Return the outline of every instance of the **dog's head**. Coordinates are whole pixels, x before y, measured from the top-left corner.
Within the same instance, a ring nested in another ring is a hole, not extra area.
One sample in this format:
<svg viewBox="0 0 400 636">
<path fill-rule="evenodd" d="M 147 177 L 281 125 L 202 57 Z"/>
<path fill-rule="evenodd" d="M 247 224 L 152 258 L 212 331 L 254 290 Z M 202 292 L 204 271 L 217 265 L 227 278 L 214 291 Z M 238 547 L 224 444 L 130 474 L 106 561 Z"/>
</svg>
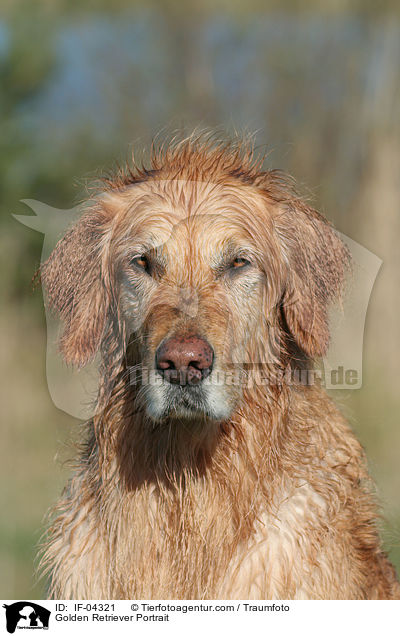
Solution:
<svg viewBox="0 0 400 636">
<path fill-rule="evenodd" d="M 328 305 L 339 293 L 348 261 L 348 252 L 331 226 L 297 197 L 279 172 L 262 172 L 246 150 L 192 140 L 154 156 L 152 170 L 122 175 L 109 182 L 108 189 L 60 242 L 42 269 L 42 276 L 50 301 L 66 322 L 60 348 L 67 362 L 83 367 L 99 349 L 110 365 L 112 349 L 122 348 L 129 364 L 141 366 L 142 386 L 138 394 L 148 415 L 153 419 L 205 417 L 216 420 L 228 419 L 239 402 L 250 365 L 265 364 L 270 369 L 284 369 L 295 357 L 314 358 L 325 355 L 329 342 Z"/>
</svg>

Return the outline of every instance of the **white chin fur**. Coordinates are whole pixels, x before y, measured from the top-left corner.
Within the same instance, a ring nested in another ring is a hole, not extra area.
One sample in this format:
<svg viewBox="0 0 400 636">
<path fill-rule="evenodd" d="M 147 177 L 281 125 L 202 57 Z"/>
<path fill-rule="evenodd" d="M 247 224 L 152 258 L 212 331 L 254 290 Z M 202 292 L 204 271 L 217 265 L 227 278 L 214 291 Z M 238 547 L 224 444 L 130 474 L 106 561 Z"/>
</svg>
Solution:
<svg viewBox="0 0 400 636">
<path fill-rule="evenodd" d="M 149 416 L 155 420 L 160 420 L 167 416 L 189 419 L 196 419 L 199 417 L 206 417 L 215 420 L 223 420 L 229 417 L 232 409 L 224 395 L 224 387 L 208 385 L 200 389 L 201 399 L 193 401 L 199 404 L 194 404 L 189 407 L 181 403 L 179 397 L 180 386 L 165 384 L 162 385 L 149 387 L 146 393 L 146 409 Z M 188 392 L 188 396 L 192 395 Z"/>
</svg>

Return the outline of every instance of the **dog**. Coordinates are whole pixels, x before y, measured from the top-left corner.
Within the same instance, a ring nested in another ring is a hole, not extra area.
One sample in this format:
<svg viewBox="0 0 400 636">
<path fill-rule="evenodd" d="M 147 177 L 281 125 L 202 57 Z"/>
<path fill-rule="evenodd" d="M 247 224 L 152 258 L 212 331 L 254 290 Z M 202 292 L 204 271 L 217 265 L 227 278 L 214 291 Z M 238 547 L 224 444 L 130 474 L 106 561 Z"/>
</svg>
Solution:
<svg viewBox="0 0 400 636">
<path fill-rule="evenodd" d="M 98 356 L 101 376 L 94 417 L 89 421 L 76 469 L 53 513 L 42 558 L 42 569 L 49 579 L 49 596 L 66 599 L 387 599 L 400 598 L 400 587 L 393 568 L 382 550 L 377 527 L 378 512 L 362 449 L 343 417 L 320 385 L 301 382 L 301 373 L 326 353 L 329 343 L 328 308 L 339 296 L 350 266 L 350 254 L 331 225 L 297 195 L 290 179 L 278 171 L 264 169 L 248 143 L 196 136 L 153 149 L 149 168 L 130 166 L 105 179 L 101 193 L 93 199 L 78 222 L 64 235 L 40 270 L 48 301 L 64 322 L 59 348 L 66 363 L 81 368 Z"/>
</svg>

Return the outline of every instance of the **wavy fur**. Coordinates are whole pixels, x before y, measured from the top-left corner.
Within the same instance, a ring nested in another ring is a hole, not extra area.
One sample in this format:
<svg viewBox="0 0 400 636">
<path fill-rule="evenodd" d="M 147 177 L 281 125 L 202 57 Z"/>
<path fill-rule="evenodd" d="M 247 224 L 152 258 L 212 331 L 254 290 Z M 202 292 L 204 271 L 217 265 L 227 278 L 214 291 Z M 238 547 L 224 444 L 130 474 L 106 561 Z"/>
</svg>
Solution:
<svg viewBox="0 0 400 636">
<path fill-rule="evenodd" d="M 85 441 L 73 475 L 54 511 L 42 560 L 53 598 L 244 598 L 379 599 L 400 597 L 394 570 L 383 553 L 377 529 L 377 511 L 363 452 L 344 420 L 322 388 L 288 381 L 287 370 L 311 368 L 313 359 L 325 354 L 329 343 L 328 306 L 338 297 L 349 263 L 349 254 L 330 224 L 298 198 L 289 179 L 277 171 L 263 171 L 250 145 L 242 141 L 231 143 L 201 135 L 153 149 L 150 168 L 127 168 L 105 180 L 105 191 L 59 243 L 41 271 L 48 299 L 65 323 L 60 349 L 67 362 L 81 367 L 101 351 L 101 377 L 95 417 L 87 423 Z M 167 410 L 169 390 L 131 384 L 129 370 L 154 365 L 154 350 L 167 335 L 194 331 L 207 338 L 215 350 L 218 370 L 236 369 L 240 383 L 202 390 L 208 406 L 190 418 Z M 252 262 L 252 268 L 231 275 L 223 264 L 240 248 Z M 151 276 L 131 270 L 132 257 L 146 248 L 153 261 Z M 248 382 L 254 368 L 270 375 L 267 383 Z M 226 415 L 217 418 L 218 407 Z"/>
</svg>

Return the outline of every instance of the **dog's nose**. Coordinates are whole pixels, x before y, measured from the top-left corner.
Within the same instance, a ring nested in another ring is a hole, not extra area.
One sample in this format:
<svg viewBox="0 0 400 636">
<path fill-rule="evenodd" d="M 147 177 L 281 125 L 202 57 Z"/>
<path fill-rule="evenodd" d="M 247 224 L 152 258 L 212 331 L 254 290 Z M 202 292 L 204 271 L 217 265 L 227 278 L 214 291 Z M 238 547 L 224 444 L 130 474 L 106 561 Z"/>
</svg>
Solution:
<svg viewBox="0 0 400 636">
<path fill-rule="evenodd" d="M 174 336 L 161 343 L 156 352 L 156 367 L 159 373 L 170 383 L 183 385 L 190 384 L 197 384 L 207 377 L 211 373 L 214 356 L 213 350 L 209 343 L 204 339 L 195 335 L 181 336 Z"/>
</svg>

